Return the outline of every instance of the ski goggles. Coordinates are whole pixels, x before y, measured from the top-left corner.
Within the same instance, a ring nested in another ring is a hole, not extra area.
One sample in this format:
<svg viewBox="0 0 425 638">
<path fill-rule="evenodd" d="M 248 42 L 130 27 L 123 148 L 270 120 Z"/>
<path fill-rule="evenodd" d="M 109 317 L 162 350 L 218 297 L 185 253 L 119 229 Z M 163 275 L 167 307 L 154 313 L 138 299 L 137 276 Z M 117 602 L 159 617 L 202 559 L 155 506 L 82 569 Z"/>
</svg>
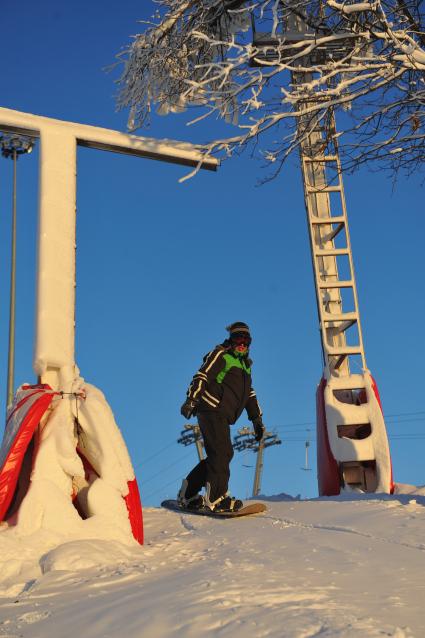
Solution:
<svg viewBox="0 0 425 638">
<path fill-rule="evenodd" d="M 235 333 L 231 335 L 230 339 L 232 343 L 233 344 L 238 346 L 241 345 L 249 346 L 251 343 L 251 338 L 249 334 L 245 332 L 241 333 Z"/>
</svg>

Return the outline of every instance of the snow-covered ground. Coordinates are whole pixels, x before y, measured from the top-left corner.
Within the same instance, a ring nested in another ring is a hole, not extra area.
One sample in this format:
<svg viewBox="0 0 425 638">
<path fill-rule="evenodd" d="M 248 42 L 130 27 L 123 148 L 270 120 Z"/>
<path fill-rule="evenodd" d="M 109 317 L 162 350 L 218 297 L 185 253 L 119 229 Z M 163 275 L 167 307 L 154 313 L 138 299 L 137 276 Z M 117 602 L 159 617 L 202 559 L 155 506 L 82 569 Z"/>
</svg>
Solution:
<svg viewBox="0 0 425 638">
<path fill-rule="evenodd" d="M 0 532 L 1 565 L 0 636 L 10 638 L 142 638 L 218 636 L 237 638 L 283 637 L 306 638 L 385 636 L 422 638 L 425 633 L 425 490 L 402 485 L 394 496 L 346 496 L 305 501 L 284 496 L 267 499 L 268 511 L 255 517 L 221 520 L 175 513 L 158 508 L 145 509 L 145 546 L 122 545 L 119 541 L 73 540 L 41 532 L 23 539 L 16 538 L 7 529 Z"/>
</svg>

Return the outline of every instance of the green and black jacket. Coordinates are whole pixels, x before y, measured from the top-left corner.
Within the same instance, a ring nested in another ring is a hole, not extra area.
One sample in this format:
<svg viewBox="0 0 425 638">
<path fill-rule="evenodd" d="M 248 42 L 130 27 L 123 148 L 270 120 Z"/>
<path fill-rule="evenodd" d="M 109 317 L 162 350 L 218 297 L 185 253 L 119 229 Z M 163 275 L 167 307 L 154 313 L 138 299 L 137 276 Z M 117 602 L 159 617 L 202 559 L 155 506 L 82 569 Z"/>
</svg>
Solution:
<svg viewBox="0 0 425 638">
<path fill-rule="evenodd" d="M 245 408 L 251 421 L 262 414 L 256 395 L 251 383 L 251 369 L 252 361 L 247 357 L 238 358 L 226 340 L 223 344 L 217 346 L 203 358 L 203 363 L 198 371 L 194 376 L 187 392 L 187 398 L 197 403 L 197 412 L 217 411 L 227 419 L 230 424 L 234 424 Z"/>
</svg>

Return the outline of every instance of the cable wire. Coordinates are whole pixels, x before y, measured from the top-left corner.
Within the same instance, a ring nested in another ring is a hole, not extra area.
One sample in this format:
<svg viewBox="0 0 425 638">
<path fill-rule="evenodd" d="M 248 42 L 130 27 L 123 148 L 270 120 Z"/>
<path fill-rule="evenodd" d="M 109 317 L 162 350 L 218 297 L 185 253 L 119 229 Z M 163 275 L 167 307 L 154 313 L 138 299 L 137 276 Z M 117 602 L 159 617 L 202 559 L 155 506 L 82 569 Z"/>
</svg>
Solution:
<svg viewBox="0 0 425 638">
<path fill-rule="evenodd" d="M 148 499 L 157 494 L 170 485 L 179 481 L 183 479 L 184 475 L 185 474 L 182 474 L 177 477 L 171 481 L 163 485 L 159 488 L 145 497 L 147 499 Z"/>
<path fill-rule="evenodd" d="M 141 481 L 139 485 L 144 486 L 152 480 L 169 469 L 169 468 L 173 467 L 182 461 L 190 456 L 193 456 L 193 452 L 191 450 L 190 452 L 186 454 L 178 459 L 173 463 L 169 464 L 164 468 L 160 470 L 155 474 L 146 479 Z"/>
<path fill-rule="evenodd" d="M 134 470 L 135 469 L 139 467 L 143 464 L 147 464 L 148 463 L 155 458 L 164 451 L 172 446 L 176 444 L 176 441 L 173 441 L 156 452 L 152 455 L 146 459 L 144 459 L 134 466 Z"/>
</svg>

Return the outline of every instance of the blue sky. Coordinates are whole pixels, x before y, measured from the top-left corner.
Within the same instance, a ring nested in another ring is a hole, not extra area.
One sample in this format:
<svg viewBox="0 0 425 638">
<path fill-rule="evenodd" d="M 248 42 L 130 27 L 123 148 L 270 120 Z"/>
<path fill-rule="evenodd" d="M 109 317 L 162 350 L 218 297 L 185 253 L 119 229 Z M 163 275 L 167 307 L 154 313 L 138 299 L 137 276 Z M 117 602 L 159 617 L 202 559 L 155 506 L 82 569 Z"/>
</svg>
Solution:
<svg viewBox="0 0 425 638">
<path fill-rule="evenodd" d="M 204 354 L 226 337 L 224 327 L 236 319 L 249 323 L 253 334 L 254 383 L 264 412 L 264 423 L 281 437 L 282 445 L 266 450 L 262 492 L 269 494 L 284 492 L 310 497 L 316 496 L 314 424 L 315 418 L 315 389 L 323 371 L 309 247 L 298 158 L 293 156 L 278 179 L 258 188 L 258 179 L 265 176 L 261 162 L 247 154 L 225 162 L 217 173 L 204 172 L 181 185 L 177 180 L 187 172 L 187 168 L 80 148 L 78 157 L 77 230 L 77 362 L 85 379 L 103 389 L 129 446 L 145 505 L 153 505 L 176 492 L 180 480 L 197 460 L 194 446 L 186 448 L 175 443 L 185 422 L 178 413 L 188 385 Z M 425 403 L 423 384 L 425 296 L 423 290 L 425 225 L 423 211 L 423 190 L 419 177 L 400 178 L 395 189 L 387 176 L 365 168 L 345 180 L 345 185 L 367 363 L 377 381 L 387 420 L 396 481 L 424 485 Z M 3 4 L 0 60 L 2 79 L 1 106 L 57 118 L 125 130 L 127 114 L 115 112 L 116 72 L 104 72 L 119 51 L 140 28 L 136 21 L 151 15 L 150 3 L 124 0 L 119 4 L 99 1 L 64 3 L 24 0 Z M 35 380 L 32 370 L 38 150 L 18 161 L 18 275 L 16 383 Z M 4 413 L 7 359 L 11 162 L 0 158 L 0 232 L 3 239 L 0 260 L 0 410 Z M 185 126 L 182 117 L 153 118 L 152 126 L 141 135 L 201 142 L 209 131 L 224 133 L 224 124 L 211 122 L 206 129 Z M 255 460 L 253 453 L 236 454 L 232 466 L 232 493 L 244 498 L 251 493 Z M 303 472 L 306 429 L 311 429 L 311 472 Z M 249 422 L 242 416 L 232 433 Z"/>
</svg>

